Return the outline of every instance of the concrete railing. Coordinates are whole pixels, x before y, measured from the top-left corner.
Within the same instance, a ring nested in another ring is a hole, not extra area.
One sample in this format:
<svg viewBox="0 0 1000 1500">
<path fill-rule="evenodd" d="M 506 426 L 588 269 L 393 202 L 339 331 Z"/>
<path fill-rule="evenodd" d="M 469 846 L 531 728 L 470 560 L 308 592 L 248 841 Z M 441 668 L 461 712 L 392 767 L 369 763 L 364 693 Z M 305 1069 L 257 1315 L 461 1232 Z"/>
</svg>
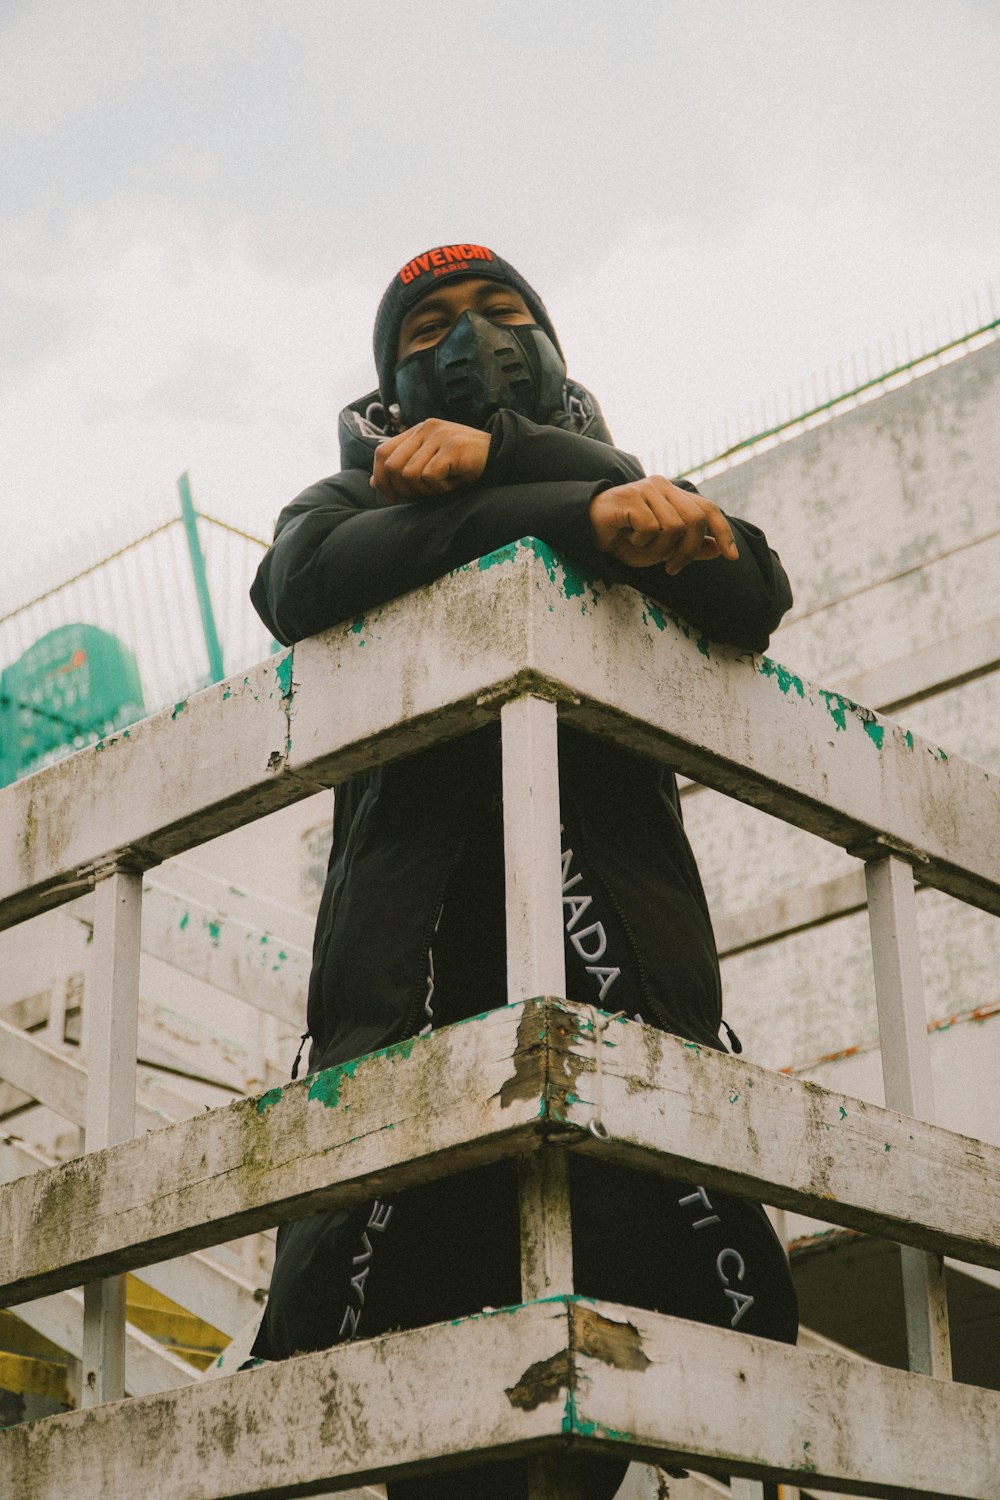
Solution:
<svg viewBox="0 0 1000 1500">
<path fill-rule="evenodd" d="M 0 917 L 7 925 L 97 886 L 86 1156 L 0 1188 L 0 1302 L 9 1305 L 85 1284 L 84 1399 L 102 1408 L 20 1425 L 0 1434 L 0 1491 L 33 1500 L 136 1492 L 155 1471 L 158 1493 L 219 1497 L 348 1485 L 500 1450 L 535 1455 L 534 1495 L 573 1496 L 557 1460 L 568 1444 L 732 1475 L 864 1494 L 995 1497 L 1000 1466 L 1000 1396 L 952 1383 L 941 1255 L 1000 1268 L 1000 1150 L 934 1126 L 911 875 L 993 912 L 1000 912 L 1000 796 L 988 774 L 768 660 L 714 645 L 632 590 L 589 581 L 539 543 L 525 540 L 245 673 L 1 793 Z M 509 1007 L 134 1140 L 134 1049 L 142 869 L 353 773 L 500 718 L 503 739 Z M 865 863 L 888 1109 L 863 1104 L 552 997 L 564 994 L 556 717 L 630 747 L 846 847 Z M 181 1389 L 123 1401 L 121 1284 L 124 1272 L 278 1222 L 511 1155 L 521 1159 L 522 1307 L 348 1345 Z M 911 1373 L 574 1298 L 566 1156 L 570 1150 L 697 1181 L 900 1241 L 903 1258 Z"/>
</svg>

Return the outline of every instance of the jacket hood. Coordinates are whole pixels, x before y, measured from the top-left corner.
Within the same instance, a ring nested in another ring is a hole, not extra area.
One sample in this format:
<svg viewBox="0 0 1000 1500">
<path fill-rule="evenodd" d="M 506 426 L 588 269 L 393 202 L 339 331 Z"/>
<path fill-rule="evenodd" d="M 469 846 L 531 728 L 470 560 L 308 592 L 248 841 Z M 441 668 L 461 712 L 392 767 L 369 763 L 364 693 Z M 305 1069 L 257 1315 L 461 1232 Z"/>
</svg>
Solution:
<svg viewBox="0 0 1000 1500">
<path fill-rule="evenodd" d="M 385 409 L 377 389 L 347 405 L 340 413 L 338 434 L 340 443 L 342 469 L 361 469 L 369 473 L 373 472 L 375 448 L 390 434 Z M 562 410 L 553 414 L 547 424 L 615 446 L 596 398 L 584 387 L 575 381 L 567 380 L 564 387 Z"/>
</svg>

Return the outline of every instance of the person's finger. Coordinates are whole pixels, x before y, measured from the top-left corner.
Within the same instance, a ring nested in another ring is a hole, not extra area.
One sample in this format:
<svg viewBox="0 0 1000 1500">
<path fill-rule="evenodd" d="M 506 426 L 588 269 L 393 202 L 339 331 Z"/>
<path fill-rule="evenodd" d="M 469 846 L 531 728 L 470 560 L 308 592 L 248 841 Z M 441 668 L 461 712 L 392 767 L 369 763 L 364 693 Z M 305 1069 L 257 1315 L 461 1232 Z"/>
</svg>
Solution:
<svg viewBox="0 0 1000 1500">
<path fill-rule="evenodd" d="M 725 515 L 714 502 L 702 500 L 705 511 L 708 531 L 718 546 L 718 554 L 731 560 L 736 560 L 739 556 L 739 551 L 733 531 Z"/>
<path fill-rule="evenodd" d="M 666 560 L 666 571 L 673 577 L 692 561 L 708 561 L 720 556 L 734 561 L 739 555 L 732 529 L 726 517 L 714 502 L 685 490 L 658 476 L 654 476 L 652 481 L 663 503 L 677 513 L 684 523 L 684 534 L 673 551 Z"/>
<path fill-rule="evenodd" d="M 384 441 L 376 447 L 373 471 L 373 487 L 389 501 L 394 502 L 404 497 L 398 483 L 399 474 L 410 456 L 420 445 L 422 439 L 416 428 Z"/>
<path fill-rule="evenodd" d="M 656 485 L 647 480 L 637 487 L 640 504 L 629 507 L 630 529 L 625 540 L 642 556 L 637 565 L 648 566 L 672 559 L 684 544 L 687 533 L 688 521 L 673 504 L 671 498 L 664 496 Z"/>
</svg>

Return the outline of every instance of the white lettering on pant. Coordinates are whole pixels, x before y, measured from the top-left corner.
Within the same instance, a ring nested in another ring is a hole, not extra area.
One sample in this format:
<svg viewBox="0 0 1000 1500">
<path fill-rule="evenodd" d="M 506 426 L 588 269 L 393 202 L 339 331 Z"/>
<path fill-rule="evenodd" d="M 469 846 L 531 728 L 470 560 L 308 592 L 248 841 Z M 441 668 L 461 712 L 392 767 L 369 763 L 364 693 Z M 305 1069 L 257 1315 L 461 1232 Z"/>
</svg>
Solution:
<svg viewBox="0 0 1000 1500">
<path fill-rule="evenodd" d="M 743 1258 L 734 1247 L 725 1247 L 716 1258 L 716 1272 L 723 1287 L 723 1294 L 730 1302 L 733 1312 L 730 1323 L 735 1328 L 749 1308 L 753 1306 L 755 1300 L 752 1295 L 737 1290 L 731 1283 L 732 1279 L 727 1268 L 732 1263 L 737 1281 L 742 1282 L 747 1271 Z M 696 1231 L 714 1223 L 721 1223 L 720 1216 L 714 1212 L 711 1202 L 703 1186 L 697 1186 L 695 1191 L 678 1199 L 678 1205 L 686 1207 L 698 1204 L 709 1210 L 709 1214 L 695 1221 L 691 1227 Z"/>
<path fill-rule="evenodd" d="M 375 1199 L 363 1236 L 361 1253 L 352 1258 L 352 1266 L 361 1268 L 352 1276 L 350 1285 L 357 1297 L 357 1307 L 347 1305 L 339 1332 L 340 1337 L 352 1337 L 356 1334 L 365 1299 L 365 1284 L 370 1271 L 374 1249 L 368 1231 L 384 1232 L 390 1220 L 393 1209 L 391 1204 Z"/>
<path fill-rule="evenodd" d="M 567 894 L 583 881 L 582 873 L 570 874 L 573 858 L 573 849 L 563 849 L 562 854 L 562 901 L 567 914 L 565 929 L 576 952 L 584 963 L 586 972 L 593 976 L 599 986 L 598 1001 L 602 1003 L 621 973 L 620 966 L 598 964 L 607 950 L 607 934 L 600 920 L 578 931 L 575 926 L 593 904 L 593 897 L 588 894 Z"/>
<path fill-rule="evenodd" d="M 339 1336 L 353 1338 L 356 1334 L 365 1300 L 365 1285 L 370 1271 L 374 1248 L 369 1237 L 368 1230 L 384 1232 L 393 1213 L 393 1205 L 376 1199 L 362 1237 L 362 1252 L 352 1259 L 352 1266 L 362 1267 L 351 1278 L 350 1285 L 357 1297 L 357 1307 L 347 1306 L 340 1328 Z M 423 1010 L 428 1019 L 418 1032 L 419 1037 L 431 1033 L 435 1019 L 433 1004 L 435 989 L 435 978 L 433 948 L 428 950 L 428 969 Z M 440 926 L 444 906 L 438 912 L 434 928 L 435 935 Z"/>
</svg>

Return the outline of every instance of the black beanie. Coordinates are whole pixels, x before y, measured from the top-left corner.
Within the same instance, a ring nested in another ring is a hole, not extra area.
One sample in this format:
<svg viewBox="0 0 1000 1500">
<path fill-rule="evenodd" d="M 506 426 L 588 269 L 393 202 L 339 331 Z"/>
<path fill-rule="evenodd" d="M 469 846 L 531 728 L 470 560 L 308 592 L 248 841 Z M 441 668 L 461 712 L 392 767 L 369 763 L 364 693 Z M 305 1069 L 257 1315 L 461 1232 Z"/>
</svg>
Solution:
<svg viewBox="0 0 1000 1500">
<path fill-rule="evenodd" d="M 373 338 L 374 354 L 382 400 L 388 406 L 395 398 L 394 376 L 399 335 L 403 319 L 412 307 L 439 282 L 446 279 L 488 278 L 505 283 L 521 295 L 535 320 L 551 340 L 562 358 L 562 351 L 545 307 L 539 296 L 512 266 L 486 247 L 474 244 L 455 244 L 434 248 L 408 261 L 394 277 L 383 296 L 376 315 Z"/>
</svg>

